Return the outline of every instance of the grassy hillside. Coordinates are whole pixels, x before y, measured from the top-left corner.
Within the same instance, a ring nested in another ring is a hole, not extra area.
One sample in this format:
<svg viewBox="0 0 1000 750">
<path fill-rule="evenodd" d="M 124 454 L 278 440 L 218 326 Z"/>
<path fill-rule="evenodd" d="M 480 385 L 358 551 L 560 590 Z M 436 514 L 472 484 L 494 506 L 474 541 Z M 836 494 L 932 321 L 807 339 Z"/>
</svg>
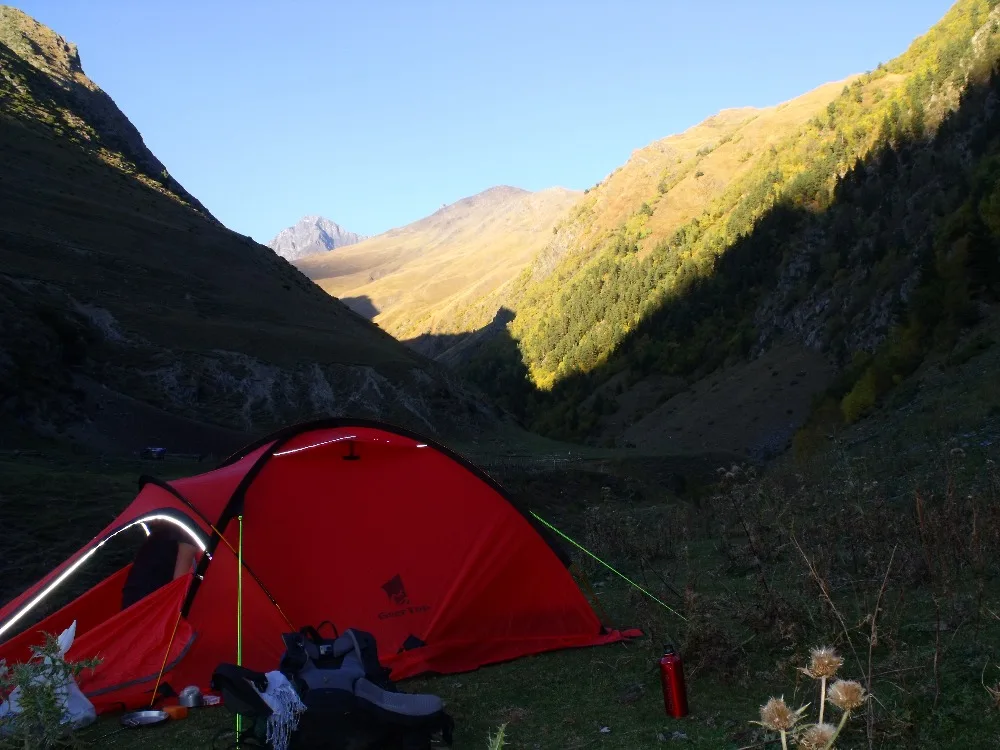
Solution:
<svg viewBox="0 0 1000 750">
<path fill-rule="evenodd" d="M 196 424 L 210 423 L 246 433 L 314 414 L 377 414 L 427 430 L 492 417 L 454 378 L 334 300 L 270 250 L 221 226 L 182 189 L 148 151 L 130 122 L 83 73 L 74 46 L 15 10 L 0 10 L 0 415 L 0 433 L 16 429 L 69 430 L 82 439 L 112 439 L 124 413 L 145 415 L 120 436 L 123 443 L 158 439 L 166 424 L 188 419 L 187 435 L 199 436 Z"/>
<path fill-rule="evenodd" d="M 506 372 L 505 383 L 519 382 L 525 367 L 534 389 L 520 389 L 513 402 L 535 401 L 522 411 L 538 428 L 564 435 L 596 435 L 620 392 L 652 377 L 677 376 L 691 383 L 721 365 L 760 355 L 778 341 L 796 343 L 823 354 L 841 368 L 862 352 L 874 353 L 887 341 L 914 301 L 924 299 L 952 321 L 989 300 L 996 252 L 991 226 L 989 187 L 994 148 L 991 71 L 998 55 L 998 10 L 989 0 L 960 0 L 934 28 L 897 59 L 841 86 L 826 106 L 748 157 L 747 164 L 692 218 L 666 234 L 656 230 L 658 216 L 671 205 L 672 172 L 647 199 L 633 198 L 631 213 L 609 231 L 587 234 L 596 217 L 583 212 L 567 230 L 576 238 L 552 270 L 529 283 L 509 327 L 512 344 L 495 344 L 468 368 L 486 384 Z M 932 281 L 924 270 L 937 264 L 949 297 L 913 293 Z M 624 381 L 596 406 L 582 402 L 617 375 Z M 701 160 L 733 145 L 723 137 Z M 689 179 L 702 179 L 710 174 L 696 162 Z M 906 374 L 897 369 L 878 378 L 892 382 Z M 971 231 L 964 252 L 952 247 Z M 915 353 L 930 344 L 922 332 Z M 933 329 L 942 321 L 923 321 Z"/>
<path fill-rule="evenodd" d="M 366 312 L 384 329 L 403 341 L 421 336 L 470 332 L 489 322 L 505 297 L 507 285 L 550 239 L 556 224 L 581 194 L 558 187 L 533 193 L 511 187 L 497 187 L 443 208 L 427 218 L 348 247 L 296 261 L 297 266 L 329 293 L 345 301 L 359 312 Z"/>
</svg>

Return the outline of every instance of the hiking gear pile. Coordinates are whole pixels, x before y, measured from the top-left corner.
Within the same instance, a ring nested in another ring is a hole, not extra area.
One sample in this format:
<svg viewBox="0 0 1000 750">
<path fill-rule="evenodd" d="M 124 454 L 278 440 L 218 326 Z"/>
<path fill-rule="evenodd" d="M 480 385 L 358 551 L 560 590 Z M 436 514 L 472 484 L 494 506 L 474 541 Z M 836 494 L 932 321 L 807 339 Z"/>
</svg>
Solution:
<svg viewBox="0 0 1000 750">
<path fill-rule="evenodd" d="M 261 673 L 231 664 L 220 664 L 213 675 L 212 687 L 222 693 L 224 705 L 246 721 L 246 730 L 239 740 L 278 750 L 334 750 L 372 748 L 430 749 L 432 738 L 439 734 L 443 743 L 451 746 L 454 723 L 437 695 L 400 693 L 389 676 L 390 672 L 379 663 L 375 638 L 369 633 L 352 628 L 331 639 L 324 638 L 312 627 L 282 635 L 286 647 L 277 672 Z"/>
</svg>

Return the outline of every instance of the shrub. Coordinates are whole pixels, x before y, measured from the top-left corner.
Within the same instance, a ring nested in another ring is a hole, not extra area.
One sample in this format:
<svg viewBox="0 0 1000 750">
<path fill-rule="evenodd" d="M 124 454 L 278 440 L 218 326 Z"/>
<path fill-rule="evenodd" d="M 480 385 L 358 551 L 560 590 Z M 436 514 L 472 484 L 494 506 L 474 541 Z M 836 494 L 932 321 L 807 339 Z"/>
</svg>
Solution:
<svg viewBox="0 0 1000 750">
<path fill-rule="evenodd" d="M 82 747 L 82 741 L 73 734 L 73 725 L 63 723 L 65 698 L 64 686 L 68 680 L 75 680 L 85 669 L 93 669 L 100 663 L 97 659 L 75 662 L 67 661 L 62 654 L 60 645 L 56 636 L 46 633 L 44 645 L 33 647 L 33 656 L 28 662 L 10 667 L 0 660 L 0 697 L 6 698 L 17 688 L 20 712 L 0 718 L 0 749 L 44 750 Z"/>
<path fill-rule="evenodd" d="M 841 410 L 846 423 L 852 424 L 871 411 L 877 400 L 877 393 L 875 373 L 874 368 L 869 368 L 849 392 L 841 401 Z"/>
</svg>

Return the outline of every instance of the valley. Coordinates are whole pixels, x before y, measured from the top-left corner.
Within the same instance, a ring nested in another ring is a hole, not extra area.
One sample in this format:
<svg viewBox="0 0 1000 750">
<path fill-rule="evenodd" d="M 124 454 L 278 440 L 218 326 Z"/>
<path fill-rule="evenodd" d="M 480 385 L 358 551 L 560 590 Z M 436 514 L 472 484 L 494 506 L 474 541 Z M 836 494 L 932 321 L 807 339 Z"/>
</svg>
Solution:
<svg viewBox="0 0 1000 750">
<path fill-rule="evenodd" d="M 10 539 L 0 565 L 0 604 L 17 595 L 78 548 L 134 497 L 136 476 L 188 477 L 211 469 L 236 448 L 289 423 L 334 415 L 381 420 L 440 440 L 494 479 L 565 541 L 572 574 L 605 620 L 645 634 L 627 645 L 557 651 L 460 674 L 423 676 L 402 683 L 406 691 L 440 694 L 457 722 L 456 747 L 474 747 L 503 726 L 508 748 L 765 748 L 782 741 L 756 721 L 770 695 L 799 706 L 816 701 L 816 686 L 802 670 L 816 646 L 834 647 L 844 659 L 840 673 L 872 695 L 849 717 L 837 748 L 976 748 L 998 745 L 1000 591 L 1000 1 L 958 0 L 932 28 L 887 62 L 766 108 L 736 107 L 634 150 L 626 162 L 585 190 L 490 187 L 410 224 L 368 237 L 350 231 L 351 217 L 307 215 L 265 245 L 226 227 L 169 173 L 119 107 L 84 73 L 76 45 L 16 9 L 0 6 L 0 524 Z M 120 747 L 202 746 L 226 727 L 232 716 L 206 710 L 154 736 L 123 735 Z M 665 717 L 655 663 L 669 641 L 683 654 L 692 710 L 684 720 Z M 60 593 L 79 593 L 121 567 L 129 550 L 118 549 Z M 115 717 L 102 719 L 81 736 L 99 745 Z M 142 457 L 147 446 L 166 447 L 165 462 Z"/>
</svg>

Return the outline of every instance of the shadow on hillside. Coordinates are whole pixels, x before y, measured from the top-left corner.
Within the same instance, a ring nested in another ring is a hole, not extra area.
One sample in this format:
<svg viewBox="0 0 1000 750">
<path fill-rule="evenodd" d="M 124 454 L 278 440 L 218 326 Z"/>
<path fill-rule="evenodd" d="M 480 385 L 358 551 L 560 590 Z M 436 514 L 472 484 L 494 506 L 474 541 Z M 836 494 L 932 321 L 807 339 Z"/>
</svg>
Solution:
<svg viewBox="0 0 1000 750">
<path fill-rule="evenodd" d="M 373 320 L 378 315 L 380 311 L 375 305 L 369 296 L 364 295 L 353 297 L 344 297 L 339 299 L 353 311 L 369 320 Z"/>
<path fill-rule="evenodd" d="M 506 333 L 506 326 L 515 319 L 515 313 L 507 307 L 500 307 L 490 323 L 475 331 L 450 334 L 423 334 L 417 337 L 402 341 L 405 345 L 424 355 L 438 360 L 448 365 L 456 368 L 467 362 L 478 350 L 495 336 Z"/>
<path fill-rule="evenodd" d="M 591 396 L 612 376 L 621 373 L 631 384 L 649 375 L 672 375 L 695 381 L 725 364 L 737 362 L 774 343 L 761 338 L 753 317 L 765 295 L 779 303 L 773 313 L 775 337 L 783 335 L 781 321 L 817 288 L 838 288 L 853 307 L 830 314 L 824 335 L 842 367 L 858 347 L 847 345 L 852 325 L 874 315 L 863 307 L 882 294 L 895 299 L 894 319 L 883 323 L 883 336 L 894 322 L 912 326 L 920 354 L 944 324 L 956 328 L 974 322 L 977 296 L 995 293 L 1000 280 L 997 237 L 1000 233 L 1000 193 L 992 189 L 1000 166 L 996 129 L 1000 109 L 988 105 L 1000 92 L 1000 78 L 995 70 L 979 83 L 970 83 L 955 111 L 949 114 L 932 137 L 922 137 L 923 118 L 908 123 L 897 112 L 881 124 L 883 145 L 842 174 L 829 194 L 825 180 L 837 163 L 832 148 L 784 188 L 781 200 L 763 213 L 729 248 L 718 246 L 706 272 L 682 260 L 686 237 L 679 231 L 656 264 L 624 261 L 594 282 L 595 293 L 564 297 L 558 323 L 549 320 L 534 350 L 551 354 L 572 372 L 548 391 L 540 391 L 530 383 L 522 353 L 506 326 L 514 314 L 505 310 L 506 322 L 458 337 L 422 336 L 418 345 L 447 364 L 447 352 L 466 347 L 465 355 L 451 363 L 532 429 L 560 439 L 577 440 L 591 436 L 602 417 Z M 673 276 L 672 288 L 602 361 L 603 348 L 592 333 L 602 326 L 624 327 L 619 300 L 643 300 L 656 282 Z M 895 383 L 915 368 L 913 353 L 885 376 Z M 905 278 L 920 270 L 921 281 L 904 303 L 901 291 Z M 865 269 L 864 289 L 852 290 L 842 281 L 859 268 Z M 573 330 L 586 320 L 582 338 Z"/>
</svg>

